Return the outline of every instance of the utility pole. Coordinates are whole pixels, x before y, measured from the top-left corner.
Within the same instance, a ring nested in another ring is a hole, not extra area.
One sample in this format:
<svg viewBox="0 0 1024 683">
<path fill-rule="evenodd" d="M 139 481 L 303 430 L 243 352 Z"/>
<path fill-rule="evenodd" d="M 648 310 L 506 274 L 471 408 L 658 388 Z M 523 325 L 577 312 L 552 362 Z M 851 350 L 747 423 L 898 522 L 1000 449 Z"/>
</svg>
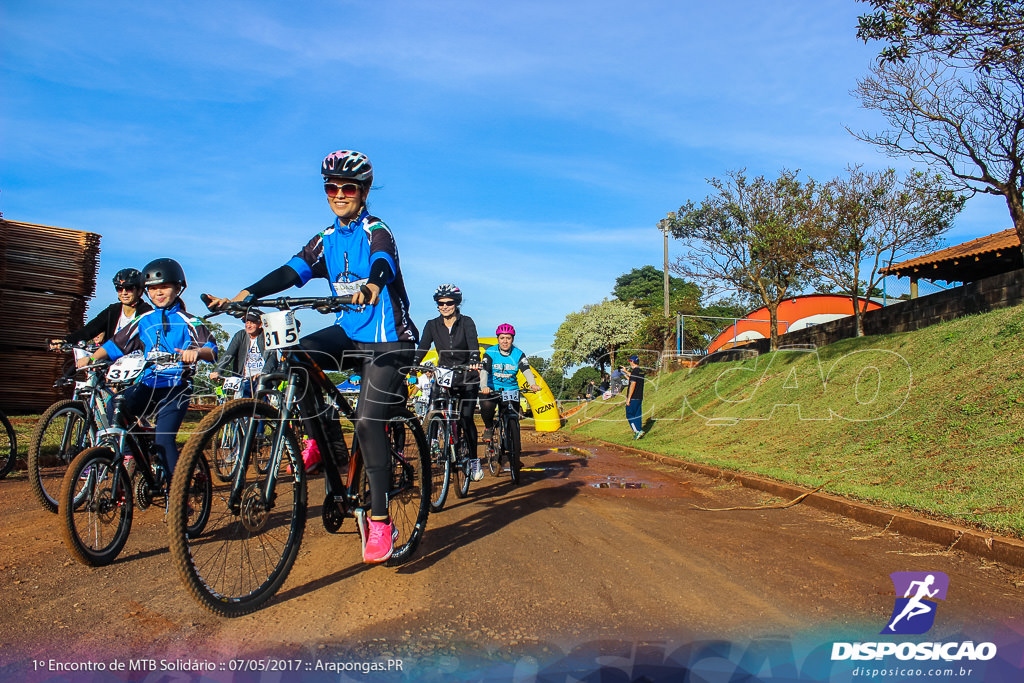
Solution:
<svg viewBox="0 0 1024 683">
<path fill-rule="evenodd" d="M 668 248 L 669 226 L 667 221 L 663 220 L 659 222 L 659 228 L 663 231 L 664 245 L 663 273 L 664 275 L 664 287 L 663 296 L 664 302 L 663 309 L 666 320 L 666 325 L 670 315 L 669 292 Z M 664 367 L 669 348 L 669 343 L 670 333 L 666 330 L 663 346 L 662 358 L 663 360 L 662 366 Z"/>
</svg>

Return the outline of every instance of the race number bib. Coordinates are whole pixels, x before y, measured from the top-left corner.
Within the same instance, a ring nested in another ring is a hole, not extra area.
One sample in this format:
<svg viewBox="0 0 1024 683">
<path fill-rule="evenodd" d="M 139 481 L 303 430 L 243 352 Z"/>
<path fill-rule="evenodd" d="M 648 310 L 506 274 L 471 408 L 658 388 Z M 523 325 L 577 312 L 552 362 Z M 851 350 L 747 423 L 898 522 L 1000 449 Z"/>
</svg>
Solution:
<svg viewBox="0 0 1024 683">
<path fill-rule="evenodd" d="M 519 389 L 513 389 L 511 390 L 502 390 L 501 394 L 502 400 L 506 402 L 515 402 L 519 401 Z"/>
<path fill-rule="evenodd" d="M 120 358 L 109 367 L 106 376 L 107 381 L 114 383 L 127 383 L 133 381 L 145 368 L 146 360 L 143 356 L 135 355 L 127 355 Z"/>
<path fill-rule="evenodd" d="M 266 313 L 261 316 L 264 332 L 266 347 L 272 349 L 279 349 L 294 346 L 299 342 L 298 322 L 293 311 L 276 311 Z"/>
<path fill-rule="evenodd" d="M 364 278 L 349 282 L 337 281 L 333 283 L 334 290 L 337 296 L 351 296 L 360 291 L 360 287 L 368 282 L 368 278 Z"/>
<path fill-rule="evenodd" d="M 454 379 L 454 371 L 450 369 L 438 367 L 435 371 L 435 381 L 439 386 L 450 389 L 452 387 Z"/>
</svg>

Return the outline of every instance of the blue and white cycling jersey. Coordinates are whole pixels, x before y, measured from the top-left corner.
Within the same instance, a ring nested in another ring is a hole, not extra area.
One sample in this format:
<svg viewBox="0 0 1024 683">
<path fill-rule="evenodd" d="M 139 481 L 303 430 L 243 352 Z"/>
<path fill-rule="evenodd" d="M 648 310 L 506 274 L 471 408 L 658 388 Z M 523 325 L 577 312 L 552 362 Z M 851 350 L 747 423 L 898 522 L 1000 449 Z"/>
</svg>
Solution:
<svg viewBox="0 0 1024 683">
<path fill-rule="evenodd" d="M 201 320 L 190 315 L 183 309 L 179 300 L 166 309 L 155 309 L 138 316 L 127 326 L 118 331 L 111 340 L 101 346 L 113 362 L 129 353 L 156 351 L 174 353 L 178 350 L 206 347 L 213 348 L 215 358 L 219 349 L 213 336 Z M 149 367 L 135 382 L 155 388 L 171 387 L 187 383 L 191 378 L 193 368 L 177 362 Z"/>
<path fill-rule="evenodd" d="M 405 288 L 395 241 L 387 225 L 364 210 L 358 219 L 343 227 L 337 219 L 332 227 L 316 235 L 286 264 L 300 276 L 300 288 L 313 278 L 326 278 L 334 295 L 352 295 L 366 282 L 373 263 L 380 259 L 385 260 L 395 277 L 381 289 L 378 304 L 360 310 L 339 312 L 335 323 L 343 328 L 351 340 L 362 342 L 418 341 L 418 331 L 409 317 L 409 301 Z"/>
<path fill-rule="evenodd" d="M 530 370 L 530 366 L 525 354 L 518 347 L 512 346 L 508 355 L 502 353 L 498 345 L 493 345 L 486 349 L 482 358 L 483 369 L 487 374 L 487 386 L 493 390 L 502 390 L 519 389 L 517 374 L 520 371 L 526 372 Z"/>
</svg>

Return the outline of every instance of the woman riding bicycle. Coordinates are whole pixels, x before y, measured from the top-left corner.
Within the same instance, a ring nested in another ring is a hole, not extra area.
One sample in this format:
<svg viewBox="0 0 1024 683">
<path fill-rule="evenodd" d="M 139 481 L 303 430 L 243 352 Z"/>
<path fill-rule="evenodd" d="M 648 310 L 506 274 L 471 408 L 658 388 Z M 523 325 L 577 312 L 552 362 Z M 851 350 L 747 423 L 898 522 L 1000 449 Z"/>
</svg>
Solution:
<svg viewBox="0 0 1024 683">
<path fill-rule="evenodd" d="M 169 481 L 178 459 L 176 436 L 187 410 L 191 397 L 193 365 L 197 360 L 216 361 L 217 346 L 212 334 L 199 319 L 188 314 L 180 297 L 187 285 L 185 275 L 179 263 L 171 258 L 161 258 L 153 261 L 143 269 L 142 278 L 147 293 L 155 308 L 139 317 L 117 333 L 91 356 L 78 361 L 78 366 L 82 367 L 106 358 L 113 360 L 134 352 L 180 353 L 181 361 L 157 365 L 145 371 L 136 382 L 119 394 L 124 415 L 137 417 L 156 412 L 155 449 L 161 459 Z M 108 416 L 112 421 L 117 400 L 108 406 Z"/>
<path fill-rule="evenodd" d="M 56 351 L 62 343 L 72 343 L 88 341 L 101 336 L 103 342 L 112 339 L 115 333 L 127 326 L 138 316 L 152 310 L 152 306 L 142 300 L 143 286 L 141 273 L 133 268 L 125 268 L 118 271 L 112 279 L 119 301 L 110 305 L 81 329 L 68 334 L 64 339 L 50 339 L 50 348 Z"/>
<path fill-rule="evenodd" d="M 363 561 L 375 564 L 390 559 L 397 530 L 389 516 L 387 494 L 391 470 L 386 424 L 394 409 L 405 405 L 404 371 L 412 362 L 419 333 L 409 316 L 409 305 L 394 237 L 384 222 L 368 213 L 366 201 L 373 179 L 372 165 L 363 153 L 340 149 L 324 158 L 321 170 L 328 203 L 336 217 L 334 224 L 316 235 L 288 262 L 238 293 L 231 301 L 268 296 L 316 278 L 326 278 L 334 296 L 349 296 L 360 309 L 340 312 L 334 325 L 301 338 L 300 343 L 327 370 L 358 368 L 363 380 L 360 388 L 356 434 L 362 449 L 371 492 L 371 514 Z M 333 419 L 327 428 L 329 440 L 342 439 L 340 425 Z M 208 305 L 214 310 L 230 300 L 214 298 Z"/>
<path fill-rule="evenodd" d="M 428 320 L 424 327 L 417 351 L 416 361 L 418 365 L 433 343 L 438 353 L 438 366 L 449 368 L 462 365 L 476 365 L 480 364 L 479 345 L 476 327 L 472 318 L 462 315 L 460 307 L 463 299 L 462 291 L 454 284 L 442 284 L 435 291 L 433 296 L 440 314 L 437 318 Z M 479 379 L 476 371 L 465 371 L 457 374 L 452 389 L 460 399 L 460 415 L 472 454 L 470 462 L 470 476 L 475 482 L 483 478 L 483 473 L 477 453 L 477 433 L 474 419 Z"/>
<path fill-rule="evenodd" d="M 498 344 L 491 346 L 484 352 L 480 383 L 480 407 L 485 429 L 482 441 L 489 442 L 493 435 L 494 417 L 497 406 L 498 397 L 490 395 L 496 391 L 518 389 L 517 372 L 522 371 L 531 391 L 540 391 L 524 352 L 514 346 L 515 328 L 508 323 L 499 325 L 496 329 Z"/>
</svg>

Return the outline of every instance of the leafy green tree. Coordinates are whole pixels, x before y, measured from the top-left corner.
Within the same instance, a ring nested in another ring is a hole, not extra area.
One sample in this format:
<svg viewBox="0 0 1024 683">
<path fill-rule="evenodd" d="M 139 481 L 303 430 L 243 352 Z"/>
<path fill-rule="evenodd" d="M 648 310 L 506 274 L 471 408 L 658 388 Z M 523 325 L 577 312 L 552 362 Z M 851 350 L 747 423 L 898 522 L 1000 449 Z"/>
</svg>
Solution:
<svg viewBox="0 0 1024 683">
<path fill-rule="evenodd" d="M 615 300 L 605 300 L 598 304 L 585 306 L 581 311 L 570 313 L 556 331 L 552 363 L 561 368 L 587 363 L 599 366 L 602 372 L 606 363 L 614 363 L 616 349 L 628 344 L 643 321 L 643 313 L 631 304 Z"/>
<path fill-rule="evenodd" d="M 612 293 L 618 300 L 632 303 L 646 313 L 664 312 L 664 272 L 650 265 L 646 265 L 641 268 L 635 268 L 617 278 Z M 692 313 L 697 307 L 702 295 L 701 289 L 696 285 L 681 278 L 669 276 L 669 294 L 670 314 Z"/>
<path fill-rule="evenodd" d="M 584 394 L 586 385 L 592 380 L 599 384 L 602 373 L 590 366 L 585 366 L 578 369 L 567 382 L 565 396 L 573 398 Z"/>
<path fill-rule="evenodd" d="M 894 169 L 877 172 L 864 172 L 858 167 L 851 167 L 846 178 L 834 179 L 826 188 L 823 215 L 819 234 L 820 246 L 811 264 L 821 281 L 850 296 L 854 308 L 856 335 L 863 336 L 862 314 L 866 311 L 868 302 L 866 293 L 876 289 L 882 279 L 881 268 L 916 253 L 931 252 L 939 247 L 941 235 L 950 229 L 965 200 L 964 195 L 949 191 L 940 177 L 914 172 L 900 181 Z"/>
<path fill-rule="evenodd" d="M 760 302 L 767 308 L 770 316 L 770 343 L 774 350 L 778 344 L 778 306 L 785 299 L 802 290 L 810 282 L 807 265 L 814 257 L 816 226 L 820 218 L 818 186 L 813 180 L 800 181 L 796 173 L 784 169 L 776 180 L 767 180 L 762 175 L 749 180 L 743 170 L 730 172 L 724 181 L 713 177 L 708 182 L 716 190 L 699 205 L 689 201 L 659 223 L 659 227 L 666 228 L 685 245 L 687 253 L 676 261 L 674 270 L 687 278 L 697 281 L 711 294 L 723 291 L 738 292 Z"/>
<path fill-rule="evenodd" d="M 859 0 L 871 5 L 875 11 L 858 17 L 857 37 L 865 41 L 877 40 L 887 43 L 879 55 L 880 61 L 888 63 L 904 62 L 914 56 L 933 55 L 974 70 L 1018 69 L 1024 55 L 1024 4 L 1013 0 Z"/>
</svg>

